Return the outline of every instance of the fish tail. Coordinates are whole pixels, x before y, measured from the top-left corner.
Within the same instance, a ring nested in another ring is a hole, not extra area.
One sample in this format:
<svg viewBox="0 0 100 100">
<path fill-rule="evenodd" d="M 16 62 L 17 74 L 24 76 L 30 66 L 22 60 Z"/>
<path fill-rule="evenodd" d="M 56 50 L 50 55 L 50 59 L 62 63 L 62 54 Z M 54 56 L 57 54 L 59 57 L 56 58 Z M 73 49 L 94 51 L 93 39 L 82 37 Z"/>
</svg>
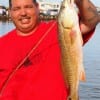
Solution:
<svg viewBox="0 0 100 100">
<path fill-rule="evenodd" d="M 74 93 L 73 95 L 69 95 L 67 100 L 79 100 L 79 96 L 78 92 Z"/>
</svg>

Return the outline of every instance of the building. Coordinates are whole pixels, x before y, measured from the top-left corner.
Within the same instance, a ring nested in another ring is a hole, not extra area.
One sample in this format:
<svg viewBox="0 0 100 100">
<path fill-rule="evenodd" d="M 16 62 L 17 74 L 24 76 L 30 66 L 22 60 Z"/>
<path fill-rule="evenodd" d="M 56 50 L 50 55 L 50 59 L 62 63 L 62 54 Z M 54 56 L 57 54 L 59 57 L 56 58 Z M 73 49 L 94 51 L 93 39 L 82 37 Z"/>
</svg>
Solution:
<svg viewBox="0 0 100 100">
<path fill-rule="evenodd" d="M 6 14 L 6 7 L 2 6 L 0 6 L 0 16 L 5 16 Z"/>
<path fill-rule="evenodd" d="M 58 13 L 60 8 L 60 3 L 58 2 L 48 2 L 45 0 L 37 0 L 37 1 L 39 4 L 40 16 L 57 16 Z"/>
<path fill-rule="evenodd" d="M 100 7 L 96 7 L 98 12 L 99 14 L 100 12 Z"/>
</svg>

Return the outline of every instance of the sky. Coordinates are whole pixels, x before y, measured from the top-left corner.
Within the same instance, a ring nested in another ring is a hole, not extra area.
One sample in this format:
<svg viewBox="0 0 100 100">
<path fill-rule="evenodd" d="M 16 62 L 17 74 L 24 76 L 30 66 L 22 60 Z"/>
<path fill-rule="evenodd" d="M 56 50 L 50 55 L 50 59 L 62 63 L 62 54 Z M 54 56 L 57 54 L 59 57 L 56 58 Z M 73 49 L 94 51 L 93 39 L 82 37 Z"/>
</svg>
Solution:
<svg viewBox="0 0 100 100">
<path fill-rule="evenodd" d="M 0 5 L 2 5 L 8 7 L 8 0 L 0 0 Z M 100 7 L 100 0 L 91 0 L 95 5 Z M 51 1 L 55 2 L 58 2 L 62 0 L 43 0 L 46 1 L 53 2 Z"/>
</svg>

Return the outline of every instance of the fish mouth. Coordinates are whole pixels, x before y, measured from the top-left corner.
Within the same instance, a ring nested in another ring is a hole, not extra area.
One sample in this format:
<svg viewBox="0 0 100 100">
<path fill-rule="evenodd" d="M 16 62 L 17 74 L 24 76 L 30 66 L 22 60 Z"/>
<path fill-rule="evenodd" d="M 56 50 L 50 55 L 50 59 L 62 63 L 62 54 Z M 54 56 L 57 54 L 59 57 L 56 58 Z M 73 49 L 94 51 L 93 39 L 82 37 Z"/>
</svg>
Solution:
<svg viewBox="0 0 100 100">
<path fill-rule="evenodd" d="M 63 22 L 61 23 L 63 28 L 65 29 L 69 29 L 67 30 L 72 29 L 72 25 L 68 25 L 70 26 L 64 24 Z"/>
<path fill-rule="evenodd" d="M 64 29 L 72 29 L 72 27 L 64 27 Z"/>
</svg>

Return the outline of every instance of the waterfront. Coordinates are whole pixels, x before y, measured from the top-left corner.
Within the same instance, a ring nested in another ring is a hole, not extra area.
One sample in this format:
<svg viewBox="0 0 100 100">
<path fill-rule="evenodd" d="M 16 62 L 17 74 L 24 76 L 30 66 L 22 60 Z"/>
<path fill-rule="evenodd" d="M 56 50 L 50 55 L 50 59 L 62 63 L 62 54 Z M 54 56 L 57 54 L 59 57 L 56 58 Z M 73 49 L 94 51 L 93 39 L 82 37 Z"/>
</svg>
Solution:
<svg viewBox="0 0 100 100">
<path fill-rule="evenodd" d="M 80 96 L 80 100 L 100 100 L 100 43 L 99 45 L 100 41 L 100 24 L 98 24 L 97 29 L 96 27 L 95 33 L 89 42 L 83 47 L 84 53 L 84 65 L 86 73 L 86 82 L 81 82 L 80 85 L 80 90 L 79 92 Z M 14 28 L 14 24 L 13 26 L 12 22 L 0 22 L 0 36 L 4 35 L 5 34 L 9 31 L 13 29 L 11 28 Z"/>
<path fill-rule="evenodd" d="M 0 21 L 0 36 L 4 35 L 14 28 L 14 26 L 12 22 L 10 21 L 6 21 L 4 22 Z"/>
</svg>

